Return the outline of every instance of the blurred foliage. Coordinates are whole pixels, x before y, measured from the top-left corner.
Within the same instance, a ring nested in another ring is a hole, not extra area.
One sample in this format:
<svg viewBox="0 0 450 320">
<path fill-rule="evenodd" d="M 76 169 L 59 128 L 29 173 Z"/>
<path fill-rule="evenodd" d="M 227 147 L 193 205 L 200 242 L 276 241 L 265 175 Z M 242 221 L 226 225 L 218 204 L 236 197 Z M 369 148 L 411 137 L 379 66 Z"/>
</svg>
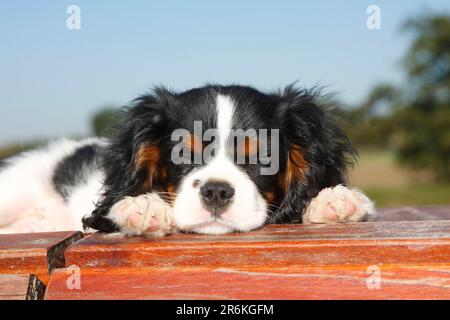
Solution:
<svg viewBox="0 0 450 320">
<path fill-rule="evenodd" d="M 429 168 L 433 170 L 436 180 L 441 181 L 450 181 L 450 104 L 444 105 L 433 106 L 433 113 L 426 110 L 411 108 L 406 108 L 393 115 L 392 123 L 397 129 L 391 140 L 392 144 L 398 152 L 398 159 L 403 163 L 408 165 L 413 168 Z"/>
<path fill-rule="evenodd" d="M 120 113 L 118 109 L 113 107 L 105 107 L 93 115 L 91 121 L 91 129 L 94 135 L 101 137 L 106 137 L 110 135 L 113 129 L 119 121 Z"/>
<path fill-rule="evenodd" d="M 403 26 L 403 30 L 407 32 L 412 32 L 414 36 L 412 43 L 404 59 L 404 66 L 407 72 L 413 90 L 412 94 L 414 99 L 413 104 L 417 107 L 422 107 L 425 109 L 429 109 L 439 102 L 449 103 L 450 97 L 450 16 L 446 15 L 426 15 L 408 20 Z"/>
<path fill-rule="evenodd" d="M 11 144 L 4 147 L 0 148 L 0 160 L 8 158 L 12 156 L 20 153 L 37 147 L 45 144 L 45 142 L 43 141 L 35 141 L 37 142 L 32 142 L 20 144 Z"/>
<path fill-rule="evenodd" d="M 395 150 L 399 161 L 404 164 L 416 169 L 428 169 L 433 172 L 436 180 L 444 182 L 450 182 L 450 15 L 430 15 L 426 14 L 407 21 L 402 29 L 413 34 L 412 42 L 403 60 L 403 65 L 407 79 L 407 88 L 397 88 L 388 84 L 381 84 L 373 88 L 366 101 L 356 108 L 340 111 L 341 124 L 354 142 L 359 147 L 381 148 Z"/>
<path fill-rule="evenodd" d="M 386 148 L 386 142 L 393 133 L 394 129 L 392 125 L 391 117 L 392 111 L 399 98 L 399 93 L 397 89 L 387 84 L 381 84 L 374 88 L 369 95 L 366 101 L 359 107 L 351 109 L 340 109 L 338 117 L 340 124 L 353 142 L 359 147 L 382 148 Z M 386 111 L 382 110 L 387 108 L 390 113 L 385 115 Z"/>
</svg>

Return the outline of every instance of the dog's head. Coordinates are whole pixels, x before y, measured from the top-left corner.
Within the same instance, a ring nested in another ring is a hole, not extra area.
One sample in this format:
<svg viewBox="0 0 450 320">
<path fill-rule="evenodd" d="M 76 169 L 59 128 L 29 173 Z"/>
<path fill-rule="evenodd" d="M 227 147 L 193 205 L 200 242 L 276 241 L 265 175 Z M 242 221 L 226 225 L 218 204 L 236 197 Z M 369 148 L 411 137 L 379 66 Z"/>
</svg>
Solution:
<svg viewBox="0 0 450 320">
<path fill-rule="evenodd" d="M 264 94 L 250 87 L 213 85 L 176 94 L 160 88 L 137 99 L 132 107 L 128 108 L 118 134 L 112 141 L 105 160 L 107 173 L 105 195 L 97 210 L 107 209 L 121 197 L 149 192 L 157 192 L 173 206 L 174 220 L 181 230 L 212 234 L 252 230 L 268 222 L 299 222 L 304 207 L 322 188 L 344 182 L 349 155 L 355 154 L 351 144 L 318 101 L 316 94 L 289 86 L 282 93 Z"/>
</svg>

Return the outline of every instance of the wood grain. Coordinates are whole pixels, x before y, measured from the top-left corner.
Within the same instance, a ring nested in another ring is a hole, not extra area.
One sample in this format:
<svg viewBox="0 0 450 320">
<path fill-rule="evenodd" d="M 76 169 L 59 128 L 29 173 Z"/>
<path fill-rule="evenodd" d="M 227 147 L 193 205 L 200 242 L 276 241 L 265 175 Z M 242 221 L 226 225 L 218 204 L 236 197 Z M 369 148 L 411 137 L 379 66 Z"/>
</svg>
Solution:
<svg viewBox="0 0 450 320">
<path fill-rule="evenodd" d="M 416 222 L 360 223 L 329 225 L 272 225 L 253 232 L 216 236 L 210 236 L 186 234 L 178 234 L 155 240 L 147 240 L 140 238 L 124 238 L 119 235 L 94 234 L 85 238 L 69 248 L 65 254 L 67 265 L 76 265 L 80 267 L 135 267 L 158 266 L 198 266 L 219 265 L 224 267 L 268 265 L 272 266 L 309 265 L 373 264 L 384 263 L 433 263 L 437 261 L 450 261 L 449 251 L 450 247 L 450 221 L 430 222 Z"/>
<path fill-rule="evenodd" d="M 56 270 L 50 280 L 45 299 L 217 299 L 363 299 L 450 299 L 450 266 L 438 264 L 424 266 L 380 265 L 381 286 L 374 285 L 366 266 L 291 266 L 283 268 L 277 267 L 242 267 L 226 268 L 222 267 L 158 268 L 120 268 L 106 269 L 94 268 L 81 270 L 80 289 L 68 289 L 67 285 L 68 273 L 63 269 Z"/>
<path fill-rule="evenodd" d="M 67 232 L 36 233 L 0 235 L 0 274 L 33 274 L 46 285 L 49 273 L 53 269 L 65 266 L 64 251 L 67 246 L 83 237 L 82 232 Z"/>
<path fill-rule="evenodd" d="M 414 221 L 437 220 L 450 220 L 450 205 L 433 205 L 431 206 L 425 206 L 421 207 L 413 206 L 393 207 L 389 207 L 377 209 L 376 214 L 370 216 L 368 221 Z"/>
<path fill-rule="evenodd" d="M 45 287 L 39 280 L 35 275 L 19 274 L 0 274 L 0 300 L 38 300 L 42 299 L 44 295 Z"/>
<path fill-rule="evenodd" d="M 45 298 L 50 299 L 450 299 L 450 221 L 424 221 L 420 222 L 389 222 L 340 224 L 332 225 L 272 225 L 253 232 L 214 236 L 183 234 L 172 235 L 161 239 L 124 238 L 118 235 L 93 234 L 71 245 L 66 251 L 66 264 L 80 267 L 80 289 L 69 289 L 67 284 L 72 270 L 59 269 L 52 273 Z M 380 279 L 380 288 L 376 288 L 376 279 Z"/>
</svg>

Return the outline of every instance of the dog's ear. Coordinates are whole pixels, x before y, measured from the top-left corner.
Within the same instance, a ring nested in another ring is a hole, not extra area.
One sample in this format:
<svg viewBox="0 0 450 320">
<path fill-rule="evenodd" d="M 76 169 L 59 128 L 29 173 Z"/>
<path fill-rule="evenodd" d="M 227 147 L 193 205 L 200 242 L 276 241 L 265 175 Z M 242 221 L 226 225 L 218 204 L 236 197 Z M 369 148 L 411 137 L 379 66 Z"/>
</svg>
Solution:
<svg viewBox="0 0 450 320">
<path fill-rule="evenodd" d="M 164 89 L 158 88 L 151 94 L 142 96 L 135 100 L 132 106 L 124 109 L 124 114 L 103 156 L 102 162 L 105 172 L 104 191 L 92 215 L 83 219 L 83 226 L 106 232 L 116 231 L 117 227 L 106 216 L 112 206 L 126 196 L 134 196 L 148 192 L 158 190 L 161 186 L 165 169 L 160 150 L 162 138 L 168 135 L 168 120 L 167 113 L 171 105 L 176 103 L 175 95 Z"/>
<path fill-rule="evenodd" d="M 329 110 L 321 104 L 320 91 L 297 89 L 292 85 L 287 87 L 281 92 L 275 95 L 278 102 L 276 113 L 276 118 L 279 124 L 280 132 L 280 163 L 279 183 L 284 195 L 281 207 L 274 217 L 274 222 L 300 222 L 303 211 L 311 199 L 316 196 L 321 189 L 340 184 L 345 184 L 347 176 L 347 169 L 353 162 L 357 153 L 348 138 L 338 126 L 332 117 Z"/>
</svg>

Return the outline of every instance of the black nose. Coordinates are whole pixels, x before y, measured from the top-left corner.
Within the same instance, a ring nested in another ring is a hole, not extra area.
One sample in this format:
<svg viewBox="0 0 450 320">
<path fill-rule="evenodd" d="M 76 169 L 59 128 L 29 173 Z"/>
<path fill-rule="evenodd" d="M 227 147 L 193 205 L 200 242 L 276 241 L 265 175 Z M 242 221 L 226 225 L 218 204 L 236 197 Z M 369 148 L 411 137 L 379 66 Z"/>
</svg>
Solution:
<svg viewBox="0 0 450 320">
<path fill-rule="evenodd" d="M 221 181 L 209 181 L 204 184 L 200 189 L 201 199 L 204 206 L 214 215 L 219 215 L 224 212 L 227 206 L 230 202 L 235 192 L 234 188 L 229 184 L 225 182 Z"/>
</svg>

